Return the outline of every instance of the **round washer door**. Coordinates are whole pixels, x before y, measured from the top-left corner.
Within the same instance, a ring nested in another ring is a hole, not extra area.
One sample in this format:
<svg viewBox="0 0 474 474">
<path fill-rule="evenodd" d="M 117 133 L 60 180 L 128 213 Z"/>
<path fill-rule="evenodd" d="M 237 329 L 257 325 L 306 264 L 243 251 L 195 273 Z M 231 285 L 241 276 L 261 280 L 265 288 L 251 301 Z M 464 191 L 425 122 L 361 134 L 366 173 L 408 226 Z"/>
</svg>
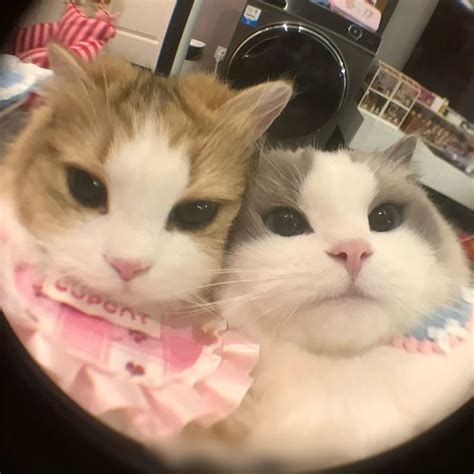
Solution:
<svg viewBox="0 0 474 474">
<path fill-rule="evenodd" d="M 321 34 L 304 26 L 284 23 L 267 27 L 258 31 L 246 39 L 234 52 L 227 66 L 226 78 L 235 88 L 242 88 L 266 81 L 284 78 L 294 81 L 296 94 L 279 118 L 273 123 L 268 132 L 269 137 L 278 140 L 288 140 L 302 138 L 318 131 L 333 118 L 342 107 L 347 88 L 347 75 L 344 62 L 340 54 L 328 39 Z"/>
</svg>

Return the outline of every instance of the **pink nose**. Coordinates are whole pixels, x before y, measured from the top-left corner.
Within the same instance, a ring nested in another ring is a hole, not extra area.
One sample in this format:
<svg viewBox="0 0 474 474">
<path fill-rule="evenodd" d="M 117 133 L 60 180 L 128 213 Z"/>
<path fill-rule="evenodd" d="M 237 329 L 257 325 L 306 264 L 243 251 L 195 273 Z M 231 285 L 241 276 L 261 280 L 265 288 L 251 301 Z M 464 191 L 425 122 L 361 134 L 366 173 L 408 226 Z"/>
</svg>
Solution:
<svg viewBox="0 0 474 474">
<path fill-rule="evenodd" d="M 134 259 L 108 258 L 106 256 L 106 260 L 117 273 L 122 280 L 127 282 L 148 271 L 152 266 L 143 261 Z"/>
<path fill-rule="evenodd" d="M 373 251 L 370 245 L 367 241 L 360 239 L 354 239 L 340 242 L 327 252 L 327 254 L 342 262 L 351 278 L 353 281 L 357 276 L 361 269 L 363 261 L 373 253 Z"/>
</svg>

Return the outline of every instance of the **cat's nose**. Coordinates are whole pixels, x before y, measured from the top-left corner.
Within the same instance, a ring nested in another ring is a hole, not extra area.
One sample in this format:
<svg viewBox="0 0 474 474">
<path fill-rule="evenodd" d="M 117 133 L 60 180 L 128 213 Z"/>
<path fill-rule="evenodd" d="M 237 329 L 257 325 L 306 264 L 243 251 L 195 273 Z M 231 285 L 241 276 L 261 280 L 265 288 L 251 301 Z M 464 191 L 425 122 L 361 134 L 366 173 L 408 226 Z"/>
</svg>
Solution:
<svg viewBox="0 0 474 474">
<path fill-rule="evenodd" d="M 327 254 L 343 263 L 352 280 L 356 278 L 360 271 L 363 263 L 373 252 L 371 245 L 366 240 L 360 239 L 354 239 L 340 242 L 330 249 Z"/>
<path fill-rule="evenodd" d="M 105 257 L 106 260 L 112 268 L 116 271 L 119 276 L 123 281 L 127 282 L 148 271 L 152 266 L 151 264 L 142 260 L 136 259 L 117 258 L 113 258 Z"/>
</svg>

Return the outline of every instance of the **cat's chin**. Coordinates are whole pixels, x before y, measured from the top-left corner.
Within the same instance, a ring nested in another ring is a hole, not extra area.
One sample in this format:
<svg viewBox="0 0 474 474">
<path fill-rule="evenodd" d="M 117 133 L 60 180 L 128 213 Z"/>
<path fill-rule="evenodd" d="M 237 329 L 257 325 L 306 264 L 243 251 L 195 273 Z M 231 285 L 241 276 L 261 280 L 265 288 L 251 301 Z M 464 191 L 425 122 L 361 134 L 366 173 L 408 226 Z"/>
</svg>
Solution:
<svg viewBox="0 0 474 474">
<path fill-rule="evenodd" d="M 328 310 L 332 312 L 334 311 L 338 313 L 350 310 L 351 313 L 361 307 L 373 306 L 376 302 L 374 299 L 361 293 L 353 291 L 355 292 L 348 292 L 342 295 L 335 297 L 328 297 L 303 305 L 302 308 L 310 311 L 314 311 L 318 312 L 322 310 Z"/>
<path fill-rule="evenodd" d="M 301 307 L 294 317 L 286 326 L 282 337 L 303 347 L 312 352 L 336 355 L 354 354 L 365 351 L 377 345 L 389 343 L 396 336 L 400 334 L 400 320 L 391 317 L 391 312 L 379 302 L 369 297 L 361 295 L 346 295 L 336 298 L 328 298 L 322 301 L 311 303 Z"/>
</svg>

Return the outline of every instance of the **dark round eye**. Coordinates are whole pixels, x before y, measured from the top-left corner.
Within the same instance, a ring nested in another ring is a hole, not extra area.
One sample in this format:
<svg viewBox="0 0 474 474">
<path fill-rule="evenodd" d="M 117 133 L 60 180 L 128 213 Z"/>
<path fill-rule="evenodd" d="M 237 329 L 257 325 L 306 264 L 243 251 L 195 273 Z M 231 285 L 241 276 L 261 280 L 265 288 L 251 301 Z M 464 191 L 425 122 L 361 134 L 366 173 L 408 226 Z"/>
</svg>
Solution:
<svg viewBox="0 0 474 474">
<path fill-rule="evenodd" d="M 403 211 L 401 207 L 391 203 L 385 203 L 375 208 L 369 215 L 369 224 L 372 231 L 379 232 L 388 232 L 400 226 L 403 220 Z"/>
<path fill-rule="evenodd" d="M 170 220 L 180 228 L 184 230 L 193 230 L 208 226 L 217 214 L 218 207 L 217 203 L 209 201 L 193 201 L 179 204 L 173 209 L 170 216 Z"/>
<path fill-rule="evenodd" d="M 69 166 L 66 171 L 67 175 L 67 182 L 70 194 L 84 207 L 93 208 L 99 208 L 107 206 L 107 192 L 105 184 L 100 179 L 80 168 Z"/>
<path fill-rule="evenodd" d="M 275 234 L 285 237 L 290 237 L 300 235 L 309 232 L 311 229 L 305 217 L 298 211 L 296 209 L 283 207 L 278 207 L 271 210 L 269 214 L 264 219 L 264 223 L 269 230 Z"/>
</svg>

